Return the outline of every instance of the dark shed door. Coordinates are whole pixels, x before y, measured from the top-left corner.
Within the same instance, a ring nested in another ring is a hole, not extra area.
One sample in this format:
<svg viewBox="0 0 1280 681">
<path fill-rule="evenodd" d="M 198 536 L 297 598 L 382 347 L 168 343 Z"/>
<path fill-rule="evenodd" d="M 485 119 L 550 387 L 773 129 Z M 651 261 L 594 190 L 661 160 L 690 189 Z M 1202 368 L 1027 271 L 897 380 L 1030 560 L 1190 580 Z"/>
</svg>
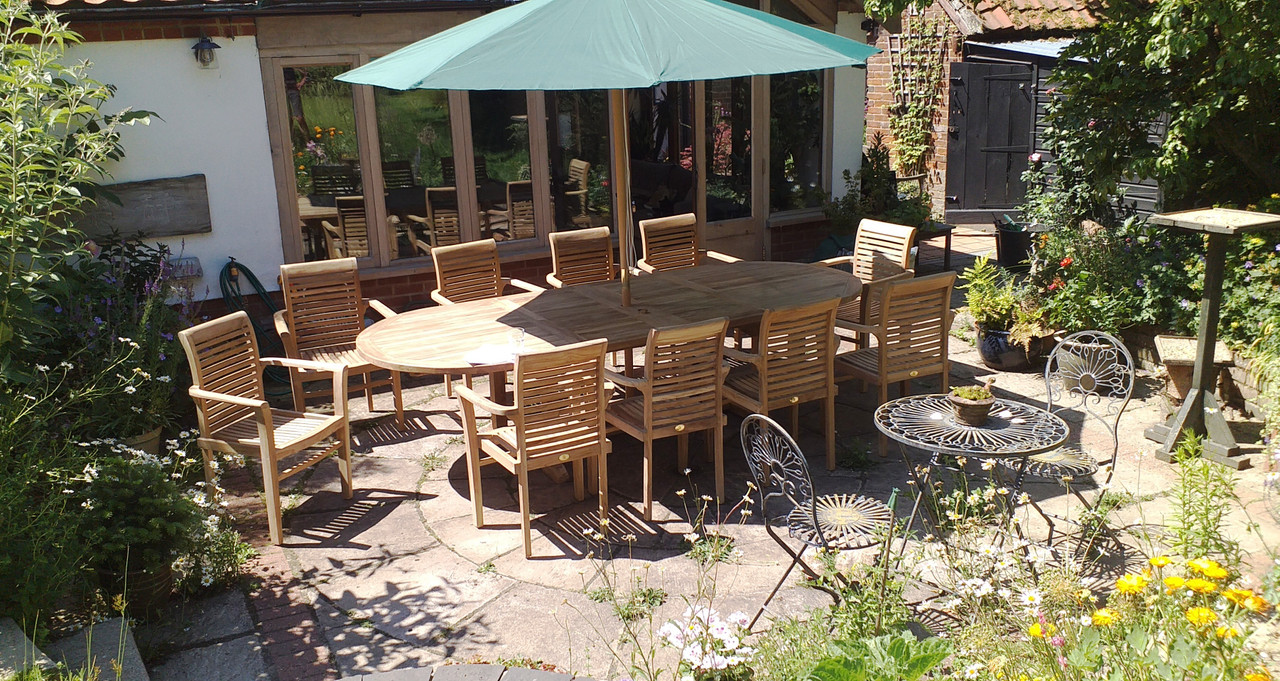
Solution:
<svg viewBox="0 0 1280 681">
<path fill-rule="evenodd" d="M 1035 112 L 1035 91 L 1034 68 L 1029 64 L 1001 64 L 966 62 L 953 62 L 950 66 L 950 111 L 946 185 L 948 221 L 967 222 L 988 221 L 1016 207 L 1025 195 L 1025 184 L 1021 178 L 1028 165 L 1028 156 L 1032 151 L 1032 131 Z"/>
</svg>

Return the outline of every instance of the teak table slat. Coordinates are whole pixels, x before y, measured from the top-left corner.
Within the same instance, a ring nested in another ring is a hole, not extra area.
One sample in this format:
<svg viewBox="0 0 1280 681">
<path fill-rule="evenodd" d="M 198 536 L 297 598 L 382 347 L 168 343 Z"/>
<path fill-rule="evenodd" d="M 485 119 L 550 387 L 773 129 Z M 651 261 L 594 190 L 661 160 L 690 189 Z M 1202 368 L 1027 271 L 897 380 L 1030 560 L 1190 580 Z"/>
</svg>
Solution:
<svg viewBox="0 0 1280 681">
<path fill-rule="evenodd" d="M 460 374 L 491 374 L 512 369 L 512 364 L 471 365 L 465 355 L 483 345 L 506 346 L 511 328 L 525 329 L 524 351 L 540 351 L 595 338 L 607 338 L 609 352 L 644 346 L 650 329 L 697 322 L 727 316 L 733 326 L 758 323 L 765 310 L 839 298 L 850 301 L 861 290 L 861 282 L 846 272 L 797 263 L 775 262 L 741 262 L 710 264 L 637 276 L 632 281 L 632 306 L 622 307 L 620 282 L 604 282 L 414 310 L 375 323 L 359 334 L 356 347 L 369 361 L 384 368 L 413 373 Z"/>
</svg>

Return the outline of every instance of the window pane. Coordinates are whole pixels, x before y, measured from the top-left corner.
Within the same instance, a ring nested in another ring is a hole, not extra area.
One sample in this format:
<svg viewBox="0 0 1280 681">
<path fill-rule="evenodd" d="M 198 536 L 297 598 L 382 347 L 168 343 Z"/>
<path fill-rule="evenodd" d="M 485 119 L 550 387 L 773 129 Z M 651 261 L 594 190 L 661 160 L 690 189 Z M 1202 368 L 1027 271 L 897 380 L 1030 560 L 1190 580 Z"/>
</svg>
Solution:
<svg viewBox="0 0 1280 681">
<path fill-rule="evenodd" d="M 553 93 L 547 98 L 548 118 L 549 161 L 556 231 L 612 225 L 610 176 L 609 119 L 607 93 L 602 91 L 567 91 Z"/>
<path fill-rule="evenodd" d="M 770 137 L 770 212 L 777 212 L 821 205 L 824 196 L 822 188 L 823 71 L 812 71 L 772 76 L 770 80 L 771 126 Z"/>
<path fill-rule="evenodd" d="M 635 208 L 634 221 L 693 212 L 696 189 L 693 146 L 693 83 L 663 83 L 653 87 L 628 91 L 631 196 Z"/>
<path fill-rule="evenodd" d="M 470 93 L 470 111 L 478 201 L 484 216 L 481 227 L 483 236 L 499 240 L 530 239 L 536 237 L 533 218 L 533 187 L 530 174 L 530 151 L 526 93 L 522 91 L 478 91 Z"/>
<path fill-rule="evenodd" d="M 297 66 L 284 68 L 282 73 L 290 122 L 290 132 L 305 258 L 309 260 L 345 257 L 364 257 L 369 255 L 366 211 L 364 204 L 352 89 L 349 84 L 335 81 L 334 77 L 350 69 L 349 65 Z"/>
<path fill-rule="evenodd" d="M 429 247 L 459 243 L 459 214 L 457 208 L 456 182 L 451 166 L 447 175 L 445 159 L 453 160 L 453 150 L 448 92 L 439 90 L 421 90 L 397 91 L 375 87 L 375 103 L 387 213 L 389 221 L 388 236 L 394 235 L 391 258 L 430 256 Z"/>
<path fill-rule="evenodd" d="M 751 146 L 751 80 L 745 77 L 706 82 L 707 127 L 707 221 L 714 221 L 751 216 L 752 197 Z"/>
</svg>

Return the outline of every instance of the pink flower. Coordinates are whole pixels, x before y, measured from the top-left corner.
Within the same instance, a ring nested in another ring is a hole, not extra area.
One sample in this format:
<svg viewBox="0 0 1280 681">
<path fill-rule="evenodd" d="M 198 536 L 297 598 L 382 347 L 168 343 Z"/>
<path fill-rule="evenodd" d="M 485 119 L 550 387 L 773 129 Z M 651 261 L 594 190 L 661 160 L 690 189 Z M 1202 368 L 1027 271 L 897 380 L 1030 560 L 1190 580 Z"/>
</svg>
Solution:
<svg viewBox="0 0 1280 681">
<path fill-rule="evenodd" d="M 1036 152 L 1029 155 L 1028 159 L 1031 163 L 1036 164 L 1040 163 L 1042 160 L 1042 153 Z"/>
</svg>

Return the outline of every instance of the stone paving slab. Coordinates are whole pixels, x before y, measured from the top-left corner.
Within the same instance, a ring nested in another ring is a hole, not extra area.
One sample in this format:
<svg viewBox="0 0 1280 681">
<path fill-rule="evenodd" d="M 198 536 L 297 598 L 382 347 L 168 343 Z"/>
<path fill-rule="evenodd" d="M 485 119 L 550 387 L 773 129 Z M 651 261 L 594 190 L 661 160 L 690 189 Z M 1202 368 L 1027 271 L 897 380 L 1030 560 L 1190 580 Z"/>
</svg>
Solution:
<svg viewBox="0 0 1280 681">
<path fill-rule="evenodd" d="M 271 681 L 263 655 L 261 638 L 255 631 L 244 636 L 208 645 L 190 648 L 173 654 L 165 658 L 163 662 L 150 668 L 151 681 L 184 681 L 190 679 L 199 679 L 203 681 Z"/>
<path fill-rule="evenodd" d="M 50 668 L 54 666 L 53 661 L 36 647 L 19 625 L 12 618 L 0 618 L 0 678 L 7 678 L 31 667 Z"/>
<path fill-rule="evenodd" d="M 134 632 L 137 643 L 145 659 L 151 659 L 154 654 L 172 650 L 180 650 L 245 635 L 255 631 L 255 623 L 249 611 L 245 596 L 241 591 L 232 589 L 198 601 L 184 601 L 172 604 L 154 621 L 139 625 Z"/>
<path fill-rule="evenodd" d="M 96 623 L 70 636 L 48 644 L 45 649 L 49 657 L 73 670 L 97 668 L 104 677 L 116 678 L 120 681 L 148 681 L 149 677 L 127 621 L 123 618 L 114 618 Z"/>
</svg>

